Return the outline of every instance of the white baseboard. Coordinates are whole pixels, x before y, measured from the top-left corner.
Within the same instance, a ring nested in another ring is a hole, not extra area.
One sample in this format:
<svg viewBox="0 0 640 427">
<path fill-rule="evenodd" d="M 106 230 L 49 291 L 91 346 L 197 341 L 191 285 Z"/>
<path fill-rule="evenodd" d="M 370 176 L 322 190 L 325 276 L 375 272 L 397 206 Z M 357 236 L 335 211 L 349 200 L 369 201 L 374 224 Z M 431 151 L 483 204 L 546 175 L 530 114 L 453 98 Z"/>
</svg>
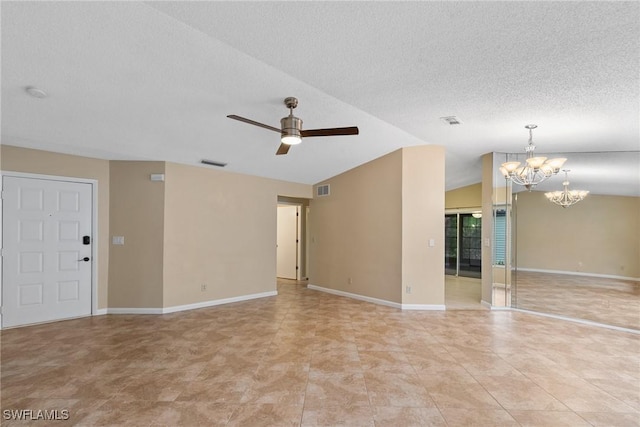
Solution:
<svg viewBox="0 0 640 427">
<path fill-rule="evenodd" d="M 445 311 L 447 306 L 443 305 L 429 304 L 402 304 L 401 306 L 402 310 L 411 310 L 434 311 Z"/>
<path fill-rule="evenodd" d="M 108 309 L 106 308 L 102 309 L 98 309 L 94 312 L 91 314 L 94 316 L 104 315 L 108 314 Z"/>
<path fill-rule="evenodd" d="M 208 301 L 184 305 L 169 307 L 165 307 L 162 312 L 164 314 L 190 310 L 237 302 L 238 302 L 278 295 L 277 291 L 269 291 L 260 293 L 228 298 Z"/>
<path fill-rule="evenodd" d="M 640 335 L 640 330 L 621 327 L 613 325 L 605 324 L 597 322 L 584 319 L 573 318 L 565 316 L 546 313 L 538 312 L 524 309 L 512 308 L 511 307 L 511 311 L 525 313 L 533 315 L 568 321 L 581 324 L 615 330 L 618 331 L 631 333 Z"/>
<path fill-rule="evenodd" d="M 584 272 L 569 271 L 553 270 L 542 269 L 528 268 L 517 268 L 516 273 L 517 275 L 517 271 L 530 272 L 549 273 L 554 274 L 573 275 L 590 277 L 594 277 L 614 279 L 634 281 L 640 281 L 640 278 L 636 278 L 623 276 L 613 275 L 600 274 Z"/>
<path fill-rule="evenodd" d="M 260 293 L 222 299 L 206 301 L 184 305 L 160 308 L 110 308 L 106 309 L 106 313 L 111 314 L 152 314 L 156 315 L 161 314 L 165 314 L 191 310 L 238 302 L 278 295 L 276 291 L 269 291 Z"/>
<path fill-rule="evenodd" d="M 481 305 L 493 311 L 506 311 L 511 310 L 511 307 L 509 306 L 495 306 L 488 302 L 483 300 L 481 300 Z"/>
<path fill-rule="evenodd" d="M 162 308 L 121 308 L 118 307 L 114 308 L 107 308 L 107 314 L 154 314 L 152 315 L 162 314 Z"/>
<path fill-rule="evenodd" d="M 317 286 L 318 285 L 308 284 L 306 288 L 318 291 L 329 293 L 335 295 L 342 296 L 371 303 L 396 308 L 403 310 L 445 310 L 445 305 L 413 304 L 403 304 L 385 300 L 342 291 L 334 289 Z"/>
<path fill-rule="evenodd" d="M 354 299 L 372 303 L 391 307 L 401 309 L 402 304 L 398 303 L 389 301 L 375 298 L 347 292 L 334 289 L 317 286 L 312 284 L 308 284 L 307 287 L 309 289 L 324 292 L 335 295 L 342 296 Z"/>
</svg>

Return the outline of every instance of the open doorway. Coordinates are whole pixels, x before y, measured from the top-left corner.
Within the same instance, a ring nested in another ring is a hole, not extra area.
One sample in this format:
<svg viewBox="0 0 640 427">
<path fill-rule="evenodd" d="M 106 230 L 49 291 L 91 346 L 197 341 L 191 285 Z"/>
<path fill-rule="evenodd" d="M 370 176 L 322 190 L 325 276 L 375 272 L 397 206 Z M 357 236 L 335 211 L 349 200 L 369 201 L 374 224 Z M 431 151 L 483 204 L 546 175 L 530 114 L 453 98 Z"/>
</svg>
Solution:
<svg viewBox="0 0 640 427">
<path fill-rule="evenodd" d="M 455 214 L 445 214 L 445 273 L 449 275 L 478 278 L 481 278 L 481 256 L 482 252 L 481 239 L 481 216 L 475 213 L 455 213 Z"/>
<path fill-rule="evenodd" d="M 483 309 L 481 302 L 481 255 L 482 251 L 481 228 L 481 215 L 477 212 L 457 212 L 445 214 L 445 305 L 448 310 L 455 309 Z"/>
<path fill-rule="evenodd" d="M 308 223 L 309 200 L 307 199 L 279 196 L 277 206 L 277 238 L 276 275 L 279 282 L 284 279 L 295 281 L 307 281 L 308 261 L 307 233 Z"/>
</svg>

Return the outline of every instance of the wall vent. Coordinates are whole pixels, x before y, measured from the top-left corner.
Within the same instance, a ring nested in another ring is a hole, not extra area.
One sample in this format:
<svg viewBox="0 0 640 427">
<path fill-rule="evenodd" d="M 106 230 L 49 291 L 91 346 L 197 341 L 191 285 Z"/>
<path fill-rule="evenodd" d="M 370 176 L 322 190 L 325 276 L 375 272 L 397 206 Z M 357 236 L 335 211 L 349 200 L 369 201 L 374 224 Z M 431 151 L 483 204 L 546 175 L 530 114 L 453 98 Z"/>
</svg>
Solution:
<svg viewBox="0 0 640 427">
<path fill-rule="evenodd" d="M 318 197 L 327 196 L 330 194 L 330 185 L 328 184 L 323 184 L 325 185 L 321 185 L 317 186 L 316 190 L 316 194 Z"/>
</svg>

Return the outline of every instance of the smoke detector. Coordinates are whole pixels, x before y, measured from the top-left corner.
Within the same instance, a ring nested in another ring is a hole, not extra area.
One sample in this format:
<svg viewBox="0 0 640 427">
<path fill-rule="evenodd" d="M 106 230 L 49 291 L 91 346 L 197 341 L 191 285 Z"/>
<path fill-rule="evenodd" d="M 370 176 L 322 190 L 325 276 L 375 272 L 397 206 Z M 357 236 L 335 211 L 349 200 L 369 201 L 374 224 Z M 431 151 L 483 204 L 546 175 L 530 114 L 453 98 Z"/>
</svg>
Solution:
<svg viewBox="0 0 640 427">
<path fill-rule="evenodd" d="M 44 90 L 31 86 L 29 86 L 25 88 L 25 89 L 28 94 L 36 98 L 42 99 L 47 97 L 48 95 Z"/>
<path fill-rule="evenodd" d="M 461 121 L 455 116 L 443 116 L 445 117 L 440 117 L 441 120 L 450 125 L 460 125 L 461 123 Z"/>
</svg>

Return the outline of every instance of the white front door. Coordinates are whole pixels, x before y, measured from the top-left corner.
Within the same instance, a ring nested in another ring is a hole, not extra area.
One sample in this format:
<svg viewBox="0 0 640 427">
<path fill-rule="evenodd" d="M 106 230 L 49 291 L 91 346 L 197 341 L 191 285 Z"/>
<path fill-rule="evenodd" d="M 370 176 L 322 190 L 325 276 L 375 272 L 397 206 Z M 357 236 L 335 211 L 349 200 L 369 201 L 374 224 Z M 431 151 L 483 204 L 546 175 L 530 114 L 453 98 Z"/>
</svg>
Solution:
<svg viewBox="0 0 640 427">
<path fill-rule="evenodd" d="M 277 277 L 291 279 L 298 279 L 297 274 L 298 268 L 297 264 L 298 240 L 298 216 L 299 208 L 296 206 L 282 206 L 278 206 L 277 223 Z"/>
<path fill-rule="evenodd" d="M 3 176 L 2 228 L 3 251 L 2 286 L 2 326 L 7 327 L 91 315 L 92 268 L 92 184 L 43 179 Z"/>
</svg>

